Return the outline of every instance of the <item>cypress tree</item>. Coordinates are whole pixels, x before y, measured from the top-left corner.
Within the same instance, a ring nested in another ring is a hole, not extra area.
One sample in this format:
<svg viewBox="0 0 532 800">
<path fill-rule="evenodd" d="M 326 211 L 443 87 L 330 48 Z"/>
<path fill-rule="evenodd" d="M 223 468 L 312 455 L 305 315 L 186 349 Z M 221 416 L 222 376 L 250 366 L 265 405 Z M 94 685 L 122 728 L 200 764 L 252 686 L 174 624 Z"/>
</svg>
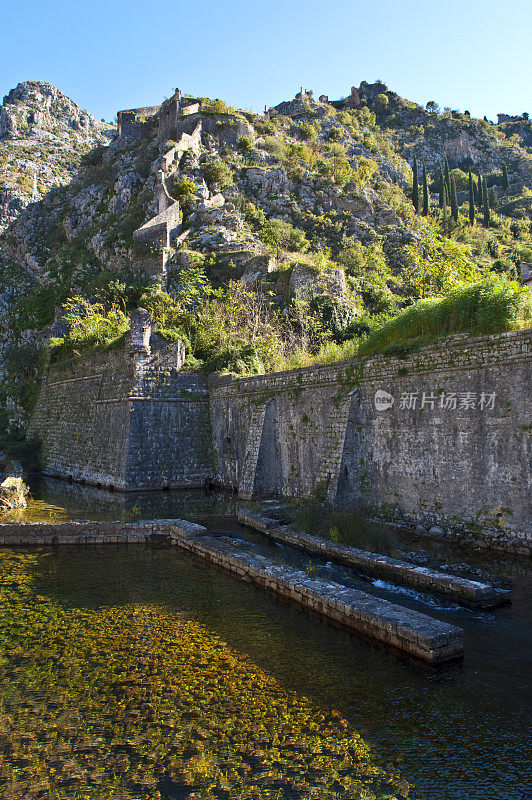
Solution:
<svg viewBox="0 0 532 800">
<path fill-rule="evenodd" d="M 475 222 L 475 211 L 474 188 L 473 179 L 471 171 L 469 169 L 469 198 L 468 196 L 469 204 L 469 217 L 470 225 L 473 226 Z"/>
<path fill-rule="evenodd" d="M 444 182 L 442 184 L 442 190 L 441 194 L 442 200 L 442 221 L 444 235 L 447 230 L 447 205 L 446 190 Z"/>
<path fill-rule="evenodd" d="M 423 205 L 422 213 L 425 217 L 429 214 L 429 193 L 427 176 L 426 167 L 423 163 L 422 183 L 423 197 Z"/>
<path fill-rule="evenodd" d="M 444 168 L 447 202 L 450 202 L 451 198 L 451 181 L 450 170 L 448 160 L 446 155 L 445 157 Z"/>
<path fill-rule="evenodd" d="M 484 223 L 485 227 L 490 228 L 491 219 L 488 194 L 485 176 L 482 179 L 482 203 Z"/>
<path fill-rule="evenodd" d="M 456 188 L 455 182 L 454 175 L 451 175 L 451 188 L 450 192 L 451 196 L 451 213 L 454 220 L 456 223 L 458 220 L 458 206 Z"/>
<path fill-rule="evenodd" d="M 419 193 L 418 174 L 418 170 L 417 159 L 414 155 L 413 168 L 413 174 L 412 197 L 413 205 L 416 213 L 419 213 Z"/>
<path fill-rule="evenodd" d="M 482 208 L 483 202 L 482 179 L 481 172 L 477 173 L 477 204 L 479 209 Z"/>
<path fill-rule="evenodd" d="M 443 171 L 440 165 L 439 174 L 439 208 L 443 208 L 445 201 L 445 184 Z"/>
<path fill-rule="evenodd" d="M 509 186 L 509 183 L 508 172 L 506 164 L 503 164 L 503 168 L 502 183 L 504 191 L 508 190 Z"/>
</svg>

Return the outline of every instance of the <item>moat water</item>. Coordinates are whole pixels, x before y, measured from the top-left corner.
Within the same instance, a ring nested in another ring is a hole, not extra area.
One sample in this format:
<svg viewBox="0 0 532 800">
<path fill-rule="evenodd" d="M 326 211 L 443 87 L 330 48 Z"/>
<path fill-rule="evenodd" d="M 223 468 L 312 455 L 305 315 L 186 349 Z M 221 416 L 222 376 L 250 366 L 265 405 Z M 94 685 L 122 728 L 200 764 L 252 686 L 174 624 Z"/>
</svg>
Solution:
<svg viewBox="0 0 532 800">
<path fill-rule="evenodd" d="M 409 796 L 431 800 L 524 800 L 532 795 L 532 774 L 528 713 L 531 698 L 532 613 L 532 571 L 527 560 L 457 549 L 448 545 L 394 534 L 392 548 L 398 552 L 423 547 L 438 563 L 467 562 L 507 577 L 514 585 L 512 604 L 489 612 L 467 610 L 441 600 L 378 582 L 361 580 L 348 571 L 275 544 L 235 523 L 235 498 L 222 494 L 163 492 L 123 496 L 48 480 L 33 487 L 34 501 L 27 518 L 120 519 L 179 517 L 199 522 L 220 535 L 230 536 L 272 557 L 298 564 L 329 578 L 365 589 L 464 628 L 466 655 L 464 661 L 435 671 L 385 648 L 323 622 L 175 549 L 138 546 L 64 547 L 40 552 L 46 568 L 34 568 L 38 593 L 68 609 L 155 608 L 198 625 L 220 639 L 288 691 L 307 698 L 326 713 L 337 709 L 369 744 L 379 765 L 396 770 L 415 786 Z M 190 796 L 164 790 L 164 781 L 159 788 L 162 798 Z M 275 797 L 307 797 L 281 788 Z M 156 797 L 149 789 L 137 789 L 140 797 Z M 338 788 L 338 797 L 352 797 Z"/>
</svg>

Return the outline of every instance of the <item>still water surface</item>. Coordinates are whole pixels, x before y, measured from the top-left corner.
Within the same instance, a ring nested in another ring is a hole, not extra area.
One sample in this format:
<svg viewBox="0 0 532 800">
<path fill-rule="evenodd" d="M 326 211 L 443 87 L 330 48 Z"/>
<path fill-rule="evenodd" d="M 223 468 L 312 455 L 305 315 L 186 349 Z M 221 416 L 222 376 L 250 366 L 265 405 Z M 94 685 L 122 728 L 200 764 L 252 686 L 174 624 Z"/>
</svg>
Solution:
<svg viewBox="0 0 532 800">
<path fill-rule="evenodd" d="M 370 590 L 465 628 L 466 656 L 463 662 L 435 671 L 410 661 L 396 652 L 328 625 L 178 551 L 139 546 L 117 547 L 58 548 L 51 552 L 39 589 L 68 605 L 91 607 L 122 604 L 156 604 L 203 625 L 286 687 L 310 698 L 326 710 L 337 709 L 347 716 L 385 765 L 394 764 L 415 786 L 415 796 L 431 800 L 523 800 L 532 796 L 529 724 L 527 713 L 531 698 L 531 602 L 532 574 L 527 561 L 455 549 L 440 543 L 396 538 L 397 550 L 422 546 L 441 563 L 466 560 L 510 578 L 515 584 L 512 604 L 489 612 L 472 611 L 379 584 L 367 585 Z M 68 518 L 128 519 L 140 513 L 142 517 L 181 517 L 201 522 L 219 534 L 240 538 L 272 557 L 301 565 L 310 559 L 287 548 L 279 548 L 234 522 L 235 499 L 220 494 L 210 495 L 170 492 L 124 496 L 48 481 L 33 488 L 36 515 L 40 500 L 66 509 Z M 354 580 L 352 574 L 314 561 L 315 568 L 327 577 L 346 582 Z"/>
</svg>

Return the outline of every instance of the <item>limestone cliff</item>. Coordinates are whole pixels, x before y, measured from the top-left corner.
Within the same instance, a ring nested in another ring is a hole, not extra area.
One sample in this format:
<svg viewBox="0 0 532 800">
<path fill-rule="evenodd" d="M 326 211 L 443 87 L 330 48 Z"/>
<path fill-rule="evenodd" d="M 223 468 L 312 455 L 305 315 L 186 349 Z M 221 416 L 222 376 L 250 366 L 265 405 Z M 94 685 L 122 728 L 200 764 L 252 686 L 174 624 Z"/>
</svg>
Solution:
<svg viewBox="0 0 532 800">
<path fill-rule="evenodd" d="M 67 183 L 79 165 L 81 155 L 96 145 L 105 142 L 113 130 L 113 126 L 98 121 L 90 114 L 82 109 L 55 87 L 42 81 L 26 81 L 19 84 L 6 95 L 0 108 L 0 229 L 8 225 L 29 203 L 42 197 L 50 188 Z"/>
</svg>

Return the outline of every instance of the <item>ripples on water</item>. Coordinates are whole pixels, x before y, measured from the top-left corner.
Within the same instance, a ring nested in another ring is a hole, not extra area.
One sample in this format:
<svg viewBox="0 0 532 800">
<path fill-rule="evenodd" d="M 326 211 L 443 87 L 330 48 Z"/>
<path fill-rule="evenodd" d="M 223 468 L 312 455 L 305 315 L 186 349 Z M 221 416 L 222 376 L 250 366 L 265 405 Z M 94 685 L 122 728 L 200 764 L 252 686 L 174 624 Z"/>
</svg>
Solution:
<svg viewBox="0 0 532 800">
<path fill-rule="evenodd" d="M 465 628 L 466 654 L 464 662 L 436 671 L 412 662 L 389 649 L 330 626 L 175 551 L 135 548 L 58 548 L 50 557 L 54 562 L 54 591 L 67 602 L 97 605 L 114 604 L 122 596 L 132 603 L 155 603 L 202 624 L 287 687 L 309 697 L 325 709 L 338 708 L 374 746 L 383 763 L 397 765 L 404 776 L 416 785 L 415 795 L 430 800 L 524 800 L 532 797 L 532 770 L 529 757 L 529 710 L 531 674 L 531 574 L 528 562 L 460 551 L 443 544 L 409 540 L 402 549 L 422 546 L 441 562 L 466 560 L 515 580 L 512 605 L 489 612 L 473 611 L 380 581 L 365 581 L 340 568 L 312 562 L 331 579 L 356 585 Z M 39 493 L 42 500 L 67 507 L 71 517 L 128 518 L 136 505 L 142 516 L 183 517 L 200 521 L 221 533 L 253 542 L 268 555 L 303 566 L 310 558 L 273 545 L 220 516 L 234 511 L 234 501 L 221 495 L 207 497 L 169 493 L 127 497 L 50 483 Z"/>
</svg>

